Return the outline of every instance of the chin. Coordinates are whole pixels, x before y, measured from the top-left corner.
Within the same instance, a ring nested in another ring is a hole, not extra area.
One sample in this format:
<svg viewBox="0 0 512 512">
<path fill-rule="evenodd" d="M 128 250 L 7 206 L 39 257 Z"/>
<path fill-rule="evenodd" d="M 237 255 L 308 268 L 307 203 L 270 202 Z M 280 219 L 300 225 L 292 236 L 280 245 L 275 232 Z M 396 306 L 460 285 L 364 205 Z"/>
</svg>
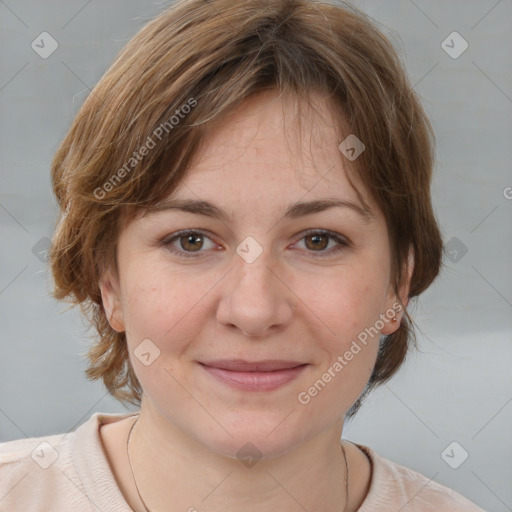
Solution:
<svg viewBox="0 0 512 512">
<path fill-rule="evenodd" d="M 290 417 L 283 421 L 286 415 L 272 415 L 266 419 L 262 418 L 261 412 L 255 412 L 251 414 L 238 413 L 236 422 L 230 422 L 218 417 L 219 421 L 231 435 L 219 426 L 213 430 L 210 425 L 206 425 L 204 429 L 195 433 L 195 437 L 211 451 L 228 458 L 241 460 L 245 457 L 253 460 L 278 458 L 287 454 L 304 441 L 304 427 L 290 424 L 286 424 Z"/>
<path fill-rule="evenodd" d="M 238 459 L 242 463 L 249 467 L 259 460 L 271 460 L 285 455 L 294 449 L 295 445 L 301 441 L 288 438 L 282 438 L 270 439 L 266 434 L 258 436 L 248 431 L 246 435 L 240 434 L 236 435 L 232 438 L 210 439 L 205 443 L 211 451 L 230 459 Z"/>
</svg>

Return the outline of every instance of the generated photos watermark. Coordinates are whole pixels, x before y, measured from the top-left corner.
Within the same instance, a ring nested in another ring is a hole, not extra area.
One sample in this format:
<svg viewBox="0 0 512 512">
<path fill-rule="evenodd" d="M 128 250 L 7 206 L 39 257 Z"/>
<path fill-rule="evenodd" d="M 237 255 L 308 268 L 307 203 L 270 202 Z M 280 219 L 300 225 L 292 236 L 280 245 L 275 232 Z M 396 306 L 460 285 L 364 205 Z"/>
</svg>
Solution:
<svg viewBox="0 0 512 512">
<path fill-rule="evenodd" d="M 297 396 L 298 401 L 303 405 L 307 405 L 313 397 L 317 396 L 319 392 L 323 390 L 332 379 L 337 376 L 362 349 L 361 344 L 366 346 L 370 338 L 373 338 L 380 333 L 386 322 L 388 322 L 393 318 L 404 308 L 398 301 L 383 314 L 379 314 L 379 319 L 371 327 L 367 327 L 357 335 L 356 339 L 352 341 L 350 348 L 345 351 L 343 355 L 339 355 L 336 360 L 322 375 L 315 383 L 306 390 L 300 392 Z"/>
<path fill-rule="evenodd" d="M 137 149 L 121 168 L 118 169 L 101 187 L 97 187 L 94 191 L 94 195 L 97 199 L 101 200 L 105 198 L 108 192 L 112 191 L 142 160 L 163 138 L 164 132 L 168 134 L 191 110 L 191 109 L 197 105 L 197 99 L 191 98 L 178 109 L 176 109 L 174 114 L 166 121 L 161 123 L 158 127 L 153 130 L 152 134 L 148 136 L 144 144 Z"/>
</svg>

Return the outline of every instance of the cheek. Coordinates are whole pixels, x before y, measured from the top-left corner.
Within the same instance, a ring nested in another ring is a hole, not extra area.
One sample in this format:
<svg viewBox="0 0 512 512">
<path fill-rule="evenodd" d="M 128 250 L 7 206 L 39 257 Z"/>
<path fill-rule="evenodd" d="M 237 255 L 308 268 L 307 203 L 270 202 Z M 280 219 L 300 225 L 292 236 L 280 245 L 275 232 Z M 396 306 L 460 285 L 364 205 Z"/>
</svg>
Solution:
<svg viewBox="0 0 512 512">
<path fill-rule="evenodd" d="M 326 281 L 321 293 L 310 290 L 307 305 L 317 314 L 321 321 L 315 321 L 320 330 L 312 333 L 316 343 L 317 365 L 297 398 L 299 403 L 307 407 L 311 415 L 322 417 L 327 421 L 334 421 L 347 411 L 362 393 L 372 373 L 376 360 L 379 346 L 380 332 L 372 330 L 381 312 L 381 294 L 361 275 L 359 280 L 354 275 L 338 282 Z"/>
<path fill-rule="evenodd" d="M 166 290 L 170 290 L 166 284 L 160 280 L 161 273 L 152 260 L 148 261 L 131 255 L 122 270 L 125 279 L 123 283 L 123 314 L 125 322 L 128 342 L 132 350 L 144 339 L 148 338 L 158 343 L 159 325 L 167 320 L 164 313 L 167 308 L 164 300 L 169 301 L 168 306 L 172 308 L 174 300 L 171 293 L 166 293 Z"/>
<path fill-rule="evenodd" d="M 180 278 L 179 272 L 164 272 L 161 267 L 144 264 L 140 272 L 131 272 L 132 279 L 130 283 L 126 283 L 124 301 L 124 308 L 127 342 L 132 366 L 146 394 L 151 397 L 158 403 L 168 403 L 169 407 L 173 407 L 181 401 L 189 398 L 187 394 L 172 376 L 177 374 L 178 380 L 183 380 L 180 376 L 180 368 L 177 362 L 190 345 L 191 340 L 196 338 L 200 328 L 198 319 L 200 300 L 205 291 L 201 288 L 193 286 L 189 279 Z M 138 275 L 145 278 L 137 278 Z"/>
<path fill-rule="evenodd" d="M 189 293 L 185 296 L 177 294 L 161 283 L 154 286 L 142 286 L 132 293 L 124 310 L 127 335 L 133 346 L 139 340 L 150 338 L 163 349 L 166 340 L 173 339 L 179 343 L 178 332 L 183 329 L 183 324 L 191 307 L 187 307 L 190 297 Z M 176 342 L 172 345 L 177 348 Z"/>
<path fill-rule="evenodd" d="M 190 272 L 172 269 L 158 257 L 151 260 L 143 260 L 131 264 L 125 271 L 129 277 L 124 285 L 123 310 L 128 340 L 132 350 L 143 340 L 148 338 L 154 341 L 163 352 L 180 352 L 194 334 L 200 327 L 201 322 L 197 315 L 201 315 L 202 305 L 208 292 L 216 282 L 215 276 L 198 274 L 194 275 Z"/>
<path fill-rule="evenodd" d="M 366 328 L 374 325 L 382 312 L 387 289 L 386 277 L 379 266 L 366 262 L 360 263 L 331 269 L 327 272 L 308 277 L 302 276 L 293 283 L 293 288 L 300 291 L 299 297 L 317 318 L 316 322 L 324 325 L 323 329 L 329 334 L 326 338 L 331 346 L 343 349 L 346 342 L 355 337 Z"/>
<path fill-rule="evenodd" d="M 308 324 L 318 327 L 313 331 L 320 360 L 311 383 L 319 382 L 311 391 L 313 395 L 321 390 L 322 397 L 317 401 L 317 405 L 333 401 L 348 407 L 355 401 L 362 391 L 371 375 L 376 360 L 380 338 L 379 318 L 383 311 L 385 293 L 387 288 L 386 278 L 379 265 L 373 265 L 365 264 L 343 267 L 338 271 L 314 280 L 314 287 L 311 280 L 297 281 L 295 286 L 301 290 L 301 298 L 305 297 L 306 310 L 310 310 Z"/>
</svg>

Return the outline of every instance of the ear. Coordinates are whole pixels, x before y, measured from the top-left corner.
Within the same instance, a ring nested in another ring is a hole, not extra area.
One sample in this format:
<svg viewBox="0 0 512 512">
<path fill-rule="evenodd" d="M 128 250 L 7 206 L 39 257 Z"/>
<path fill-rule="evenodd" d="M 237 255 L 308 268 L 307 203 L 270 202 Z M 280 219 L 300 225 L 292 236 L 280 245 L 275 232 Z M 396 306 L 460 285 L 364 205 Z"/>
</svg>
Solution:
<svg viewBox="0 0 512 512">
<path fill-rule="evenodd" d="M 386 312 L 384 312 L 382 316 L 385 325 L 381 330 L 381 335 L 389 335 L 394 333 L 400 326 L 401 321 L 404 315 L 404 310 L 407 306 L 409 301 L 409 295 L 411 280 L 415 262 L 414 255 L 414 251 L 412 247 L 410 247 L 407 264 L 407 268 L 404 267 L 404 274 L 406 273 L 405 279 L 403 279 L 399 289 L 399 297 L 397 297 L 394 291 L 393 283 L 390 283 L 390 290 L 385 304 L 386 306 Z M 393 322 L 390 316 L 391 311 L 395 311 L 396 322 Z M 403 305 L 403 309 L 400 305 L 400 300 Z"/>
<path fill-rule="evenodd" d="M 102 298 L 105 313 L 111 327 L 118 332 L 123 332 L 125 329 L 123 310 L 120 298 L 120 290 L 118 278 L 110 268 L 108 271 L 103 274 L 99 281 L 99 286 Z"/>
</svg>

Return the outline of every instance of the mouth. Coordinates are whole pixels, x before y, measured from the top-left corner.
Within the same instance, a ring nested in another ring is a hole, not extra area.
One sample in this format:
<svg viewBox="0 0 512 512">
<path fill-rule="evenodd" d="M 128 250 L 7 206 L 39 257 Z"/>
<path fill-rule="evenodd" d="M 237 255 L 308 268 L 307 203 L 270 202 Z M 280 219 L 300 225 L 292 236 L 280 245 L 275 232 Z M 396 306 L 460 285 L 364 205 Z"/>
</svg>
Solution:
<svg viewBox="0 0 512 512">
<path fill-rule="evenodd" d="M 211 376 L 222 383 L 230 387 L 245 391 L 271 391 L 279 388 L 290 382 L 299 376 L 309 364 L 295 361 L 269 360 L 254 362 L 239 360 L 218 360 L 205 363 L 200 363 L 201 367 Z"/>
</svg>

